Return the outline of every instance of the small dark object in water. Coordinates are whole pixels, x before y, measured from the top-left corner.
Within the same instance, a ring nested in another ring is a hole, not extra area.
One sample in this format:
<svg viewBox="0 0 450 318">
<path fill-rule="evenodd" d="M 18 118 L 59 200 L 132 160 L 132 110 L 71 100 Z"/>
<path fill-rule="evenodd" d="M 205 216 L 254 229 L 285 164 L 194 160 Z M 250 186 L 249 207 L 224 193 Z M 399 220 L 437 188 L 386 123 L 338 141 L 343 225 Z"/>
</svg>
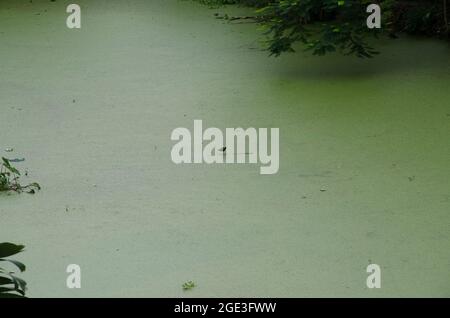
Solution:
<svg viewBox="0 0 450 318">
<path fill-rule="evenodd" d="M 11 162 L 16 163 L 25 161 L 25 158 L 15 158 L 13 159 L 8 159 L 10 163 Z"/>
<path fill-rule="evenodd" d="M 224 152 L 225 152 L 227 147 L 223 147 L 219 149 L 219 151 Z"/>
</svg>

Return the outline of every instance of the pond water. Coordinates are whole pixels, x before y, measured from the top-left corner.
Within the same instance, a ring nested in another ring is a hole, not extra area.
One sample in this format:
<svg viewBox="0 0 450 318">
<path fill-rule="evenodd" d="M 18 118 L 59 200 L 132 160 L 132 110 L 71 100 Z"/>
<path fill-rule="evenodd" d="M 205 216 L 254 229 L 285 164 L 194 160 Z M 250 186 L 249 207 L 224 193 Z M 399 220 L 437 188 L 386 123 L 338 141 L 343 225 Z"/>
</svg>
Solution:
<svg viewBox="0 0 450 318">
<path fill-rule="evenodd" d="M 14 165 L 29 172 L 23 181 L 39 181 L 44 189 L 35 195 L 0 195 L 0 240 L 26 244 L 26 251 L 16 258 L 26 263 L 30 297 L 132 296 L 139 297 L 218 296 L 329 297 L 450 296 L 450 215 L 449 210 L 450 144 L 450 49 L 447 44 L 430 40 L 405 38 L 378 44 L 382 54 L 371 61 L 339 56 L 314 57 L 301 53 L 272 58 L 260 49 L 259 32 L 253 24 L 229 24 L 213 18 L 214 12 L 239 11 L 243 9 L 212 9 L 187 1 L 78 1 L 82 8 L 82 30 L 70 30 L 65 26 L 66 12 L 62 2 L 38 1 L 1 1 L 0 6 L 0 94 L 1 156 L 27 159 Z M 170 157 L 172 130 L 178 127 L 192 128 L 195 119 L 201 119 L 206 127 L 280 127 L 280 169 L 276 175 L 259 175 L 259 165 L 174 165 Z M 366 266 L 372 262 L 382 266 L 382 289 L 371 290 L 366 287 Z M 82 289 L 70 290 L 65 287 L 67 264 L 80 264 L 82 271 Z M 183 293 L 181 283 L 193 279 L 198 287 Z"/>
</svg>

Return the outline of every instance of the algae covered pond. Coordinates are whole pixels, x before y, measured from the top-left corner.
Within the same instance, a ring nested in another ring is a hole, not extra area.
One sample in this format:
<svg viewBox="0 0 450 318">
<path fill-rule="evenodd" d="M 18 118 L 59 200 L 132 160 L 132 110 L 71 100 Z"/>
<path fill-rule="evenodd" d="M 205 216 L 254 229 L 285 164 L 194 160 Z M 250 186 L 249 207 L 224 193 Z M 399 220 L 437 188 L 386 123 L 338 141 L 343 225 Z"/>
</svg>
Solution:
<svg viewBox="0 0 450 318">
<path fill-rule="evenodd" d="M 61 2 L 39 1 L 1 1 L 0 6 L 0 126 L 0 154 L 6 157 L 27 159 L 14 164 L 43 186 L 36 195 L 0 195 L 0 240 L 26 244 L 26 251 L 16 257 L 28 266 L 23 276 L 29 282 L 29 297 L 365 297 L 450 296 L 450 47 L 444 42 L 406 37 L 381 43 L 381 56 L 368 60 L 339 56 L 313 57 L 302 52 L 273 58 L 261 49 L 255 24 L 230 24 L 213 18 L 214 13 L 225 9 L 213 9 L 186 1 L 100 1 L 78 1 L 83 8 L 83 27 L 72 31 L 65 26 L 65 5 Z M 256 165 L 175 165 L 169 156 L 173 145 L 170 135 L 177 126 L 192 129 L 195 119 L 201 119 L 206 127 L 278 127 L 280 132 L 280 166 L 277 174 L 261 175 Z M 382 268 L 382 288 L 374 290 L 366 288 L 366 267 L 373 262 Z M 66 288 L 67 264 L 79 264 L 82 270 L 82 289 Z M 191 279 L 196 287 L 185 292 L 180 286 Z"/>
</svg>

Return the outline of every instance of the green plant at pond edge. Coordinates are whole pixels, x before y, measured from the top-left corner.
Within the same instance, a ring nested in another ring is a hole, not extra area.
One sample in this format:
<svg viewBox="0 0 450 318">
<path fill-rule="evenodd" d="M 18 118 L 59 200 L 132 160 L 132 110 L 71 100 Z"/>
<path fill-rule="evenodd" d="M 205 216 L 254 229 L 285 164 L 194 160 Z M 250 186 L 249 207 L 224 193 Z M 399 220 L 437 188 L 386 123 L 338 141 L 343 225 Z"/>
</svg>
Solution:
<svg viewBox="0 0 450 318">
<path fill-rule="evenodd" d="M 196 286 L 195 282 L 191 281 L 188 281 L 184 283 L 183 284 L 182 286 L 183 290 L 187 291 L 185 290 L 190 290 L 194 288 L 195 286 L 196 288 Z"/>
<path fill-rule="evenodd" d="M 26 266 L 20 262 L 13 260 L 7 259 L 5 258 L 19 253 L 23 251 L 24 247 L 23 245 L 18 245 L 10 243 L 0 243 L 0 298 L 21 298 L 25 297 L 26 287 L 26 282 L 22 279 L 15 276 L 15 272 L 6 269 L 2 267 L 2 263 L 8 263 L 19 269 L 20 272 L 25 272 Z"/>
<path fill-rule="evenodd" d="M 0 192 L 5 191 L 10 191 L 19 192 L 26 191 L 27 193 L 34 194 L 36 190 L 42 189 L 38 183 L 31 183 L 27 185 L 22 185 L 18 182 L 21 175 L 19 171 L 14 167 L 13 167 L 8 159 L 2 157 L 2 161 L 0 164 Z"/>
</svg>

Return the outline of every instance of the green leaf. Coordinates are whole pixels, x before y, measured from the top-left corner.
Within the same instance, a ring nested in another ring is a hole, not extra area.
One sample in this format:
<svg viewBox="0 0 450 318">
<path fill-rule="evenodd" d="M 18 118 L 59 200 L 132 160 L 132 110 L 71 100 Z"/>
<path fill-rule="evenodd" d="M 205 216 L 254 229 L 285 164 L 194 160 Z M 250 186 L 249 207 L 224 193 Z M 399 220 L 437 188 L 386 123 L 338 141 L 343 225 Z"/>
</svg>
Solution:
<svg viewBox="0 0 450 318">
<path fill-rule="evenodd" d="M 7 243 L 0 243 L 0 258 L 8 257 L 16 254 L 22 252 L 25 247 L 26 246 L 21 245 L 17 245 L 12 243 L 5 242 Z"/>
<path fill-rule="evenodd" d="M 9 160 L 3 157 L 2 158 L 3 164 L 6 165 L 10 165 L 10 164 Z"/>
<path fill-rule="evenodd" d="M 16 291 L 23 295 L 25 295 L 26 288 L 26 284 L 27 285 L 25 281 L 19 278 L 12 275 L 10 275 L 14 282 L 15 287 Z"/>
<path fill-rule="evenodd" d="M 6 169 L 15 174 L 20 175 L 20 173 L 17 169 L 12 166 L 11 165 L 9 160 L 3 157 L 2 156 L 2 160 L 4 165 Z"/>
<path fill-rule="evenodd" d="M 12 292 L 16 291 L 15 288 L 11 287 L 0 287 L 0 293 L 7 292 Z"/>
<path fill-rule="evenodd" d="M 14 284 L 13 280 L 12 279 L 8 277 L 4 277 L 0 276 L 0 285 L 5 285 Z"/>
<path fill-rule="evenodd" d="M 0 291 L 0 298 L 26 298 L 25 296 L 7 292 L 4 292 Z"/>
<path fill-rule="evenodd" d="M 13 264 L 18 267 L 21 272 L 24 272 L 26 270 L 26 266 L 22 263 L 14 260 L 4 259 L 0 259 L 0 263 L 1 261 L 6 262 L 8 262 Z"/>
<path fill-rule="evenodd" d="M 195 287 L 196 287 L 196 286 L 195 282 L 191 281 L 188 281 L 184 283 L 183 284 L 182 286 L 183 290 L 189 290 Z"/>
</svg>

